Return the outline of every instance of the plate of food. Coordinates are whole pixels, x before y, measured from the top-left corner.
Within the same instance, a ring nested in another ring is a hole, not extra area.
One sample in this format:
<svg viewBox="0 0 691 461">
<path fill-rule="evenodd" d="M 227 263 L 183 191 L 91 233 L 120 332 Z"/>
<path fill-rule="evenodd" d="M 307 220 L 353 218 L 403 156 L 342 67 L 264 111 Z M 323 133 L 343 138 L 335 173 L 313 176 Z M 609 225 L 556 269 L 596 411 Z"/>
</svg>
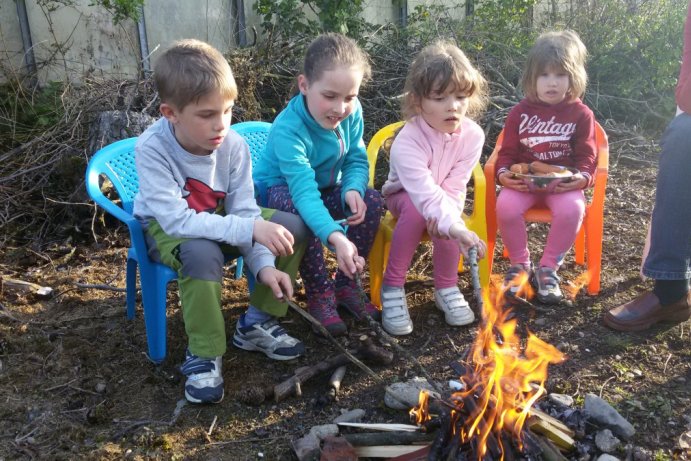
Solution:
<svg viewBox="0 0 691 461">
<path fill-rule="evenodd" d="M 571 181 L 574 175 L 580 173 L 576 168 L 548 164 L 537 161 L 530 163 L 521 163 L 515 164 L 510 167 L 510 172 L 513 172 L 513 177 L 523 179 L 531 192 L 541 191 L 548 192 L 553 192 L 556 187 L 559 183 Z"/>
</svg>

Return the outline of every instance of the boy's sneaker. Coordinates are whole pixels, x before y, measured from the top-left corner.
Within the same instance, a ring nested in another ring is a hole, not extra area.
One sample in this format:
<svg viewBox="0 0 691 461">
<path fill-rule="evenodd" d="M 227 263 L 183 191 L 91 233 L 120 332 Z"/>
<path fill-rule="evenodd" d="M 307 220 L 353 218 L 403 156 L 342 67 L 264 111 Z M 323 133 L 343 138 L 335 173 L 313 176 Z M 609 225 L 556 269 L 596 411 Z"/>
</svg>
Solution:
<svg viewBox="0 0 691 461">
<path fill-rule="evenodd" d="M 382 325 L 385 331 L 393 335 L 406 335 L 411 333 L 413 329 L 413 324 L 409 314 L 406 296 L 404 288 L 400 287 L 395 287 L 383 286 L 381 291 L 382 309 Z"/>
<path fill-rule="evenodd" d="M 298 357 L 304 354 L 305 350 L 304 344 L 296 338 L 291 337 L 274 317 L 262 323 L 257 323 L 246 326 L 241 326 L 244 322 L 244 313 L 237 322 L 233 340 L 233 345 L 241 349 L 249 351 L 258 351 L 263 353 L 268 357 L 275 360 L 290 360 Z"/>
<path fill-rule="evenodd" d="M 475 319 L 474 313 L 470 308 L 468 303 L 464 298 L 458 287 L 450 287 L 443 289 L 435 289 L 434 298 L 435 296 L 435 303 L 438 309 L 444 312 L 446 323 L 452 326 L 462 326 L 472 323 Z"/>
<path fill-rule="evenodd" d="M 562 300 L 563 296 L 559 285 L 560 279 L 557 275 L 556 270 L 548 267 L 542 267 L 534 273 L 532 282 L 537 292 L 537 297 L 540 302 L 546 304 L 557 304 Z"/>
<path fill-rule="evenodd" d="M 335 295 L 330 291 L 325 293 L 321 293 L 310 298 L 307 302 L 307 309 L 309 313 L 321 323 L 332 336 L 344 336 L 347 332 L 347 327 L 337 312 Z M 321 333 L 313 326 L 312 328 L 315 333 Z"/>
<path fill-rule="evenodd" d="M 501 292 L 503 295 L 505 300 L 510 303 L 512 299 L 520 296 L 524 290 L 523 285 L 528 283 L 531 276 L 531 269 L 521 264 L 516 264 L 518 265 L 511 266 L 505 275 L 501 288 Z"/>
<path fill-rule="evenodd" d="M 193 355 L 187 348 L 185 362 L 181 365 L 180 370 L 187 378 L 185 385 L 185 398 L 192 403 L 218 403 L 224 398 L 224 383 L 221 372 L 221 355 L 214 358 L 203 358 Z"/>
<path fill-rule="evenodd" d="M 337 305 L 343 308 L 356 318 L 357 320 L 361 320 L 364 317 L 363 310 L 376 321 L 381 320 L 381 313 L 377 307 L 372 304 L 366 296 L 362 297 L 358 288 L 348 285 L 336 288 L 335 294 Z M 363 307 L 363 301 L 364 303 L 364 310 Z"/>
</svg>

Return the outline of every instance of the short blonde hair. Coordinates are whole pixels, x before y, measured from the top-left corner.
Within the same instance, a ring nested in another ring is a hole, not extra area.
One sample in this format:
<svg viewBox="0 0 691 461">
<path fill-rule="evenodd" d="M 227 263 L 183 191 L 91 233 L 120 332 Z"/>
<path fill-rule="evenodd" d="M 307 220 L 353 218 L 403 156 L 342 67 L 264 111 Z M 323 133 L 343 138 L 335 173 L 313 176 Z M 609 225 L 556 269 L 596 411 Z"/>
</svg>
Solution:
<svg viewBox="0 0 691 461">
<path fill-rule="evenodd" d="M 212 91 L 218 91 L 225 98 L 229 100 L 236 100 L 238 93 L 237 87 L 229 63 L 218 50 L 205 42 L 193 39 L 187 39 L 176 42 L 157 59 L 154 69 L 154 79 L 162 102 L 173 105 L 179 110 L 183 110 L 188 104 L 198 102 L 200 98 Z"/>
<path fill-rule="evenodd" d="M 469 105 L 467 113 L 469 117 L 478 117 L 485 109 L 487 102 L 487 84 L 485 79 L 482 75 L 471 63 L 465 54 L 455 44 L 445 41 L 438 41 L 423 48 L 411 64 L 404 87 L 405 96 L 402 103 L 402 116 L 406 120 L 417 114 L 417 109 L 421 99 L 429 97 L 434 91 L 443 92 L 452 84 L 456 91 L 468 93 Z"/>
<path fill-rule="evenodd" d="M 324 71 L 333 70 L 336 66 L 341 66 L 359 68 L 363 73 L 363 80 L 366 81 L 371 77 L 371 68 L 368 56 L 357 44 L 354 40 L 338 33 L 326 33 L 320 35 L 311 42 L 306 52 L 303 65 L 303 74 L 306 78 L 308 82 L 314 82 L 320 79 Z"/>
<path fill-rule="evenodd" d="M 587 81 L 587 75 L 585 67 L 587 56 L 587 49 L 577 34 L 570 30 L 546 32 L 540 35 L 528 55 L 524 74 L 522 80 L 522 86 L 524 94 L 529 100 L 538 101 L 537 90 L 537 79 L 544 70 L 551 69 L 559 69 L 568 74 L 570 83 L 567 96 L 571 99 L 580 98 L 585 92 Z"/>
</svg>

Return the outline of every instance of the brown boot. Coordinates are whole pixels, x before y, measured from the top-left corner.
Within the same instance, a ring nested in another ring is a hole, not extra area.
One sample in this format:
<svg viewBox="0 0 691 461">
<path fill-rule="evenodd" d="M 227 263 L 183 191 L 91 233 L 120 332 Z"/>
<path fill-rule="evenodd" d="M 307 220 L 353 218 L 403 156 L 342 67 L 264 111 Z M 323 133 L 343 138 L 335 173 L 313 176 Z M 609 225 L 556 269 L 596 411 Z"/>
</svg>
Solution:
<svg viewBox="0 0 691 461">
<path fill-rule="evenodd" d="M 659 322 L 665 322 L 680 323 L 688 320 L 691 316 L 691 291 L 677 302 L 667 305 L 662 305 L 657 297 L 651 291 L 646 293 L 627 303 L 612 309 L 606 313 L 603 320 L 605 325 L 615 330 L 622 331 L 640 331 L 648 329 L 653 325 Z"/>
</svg>

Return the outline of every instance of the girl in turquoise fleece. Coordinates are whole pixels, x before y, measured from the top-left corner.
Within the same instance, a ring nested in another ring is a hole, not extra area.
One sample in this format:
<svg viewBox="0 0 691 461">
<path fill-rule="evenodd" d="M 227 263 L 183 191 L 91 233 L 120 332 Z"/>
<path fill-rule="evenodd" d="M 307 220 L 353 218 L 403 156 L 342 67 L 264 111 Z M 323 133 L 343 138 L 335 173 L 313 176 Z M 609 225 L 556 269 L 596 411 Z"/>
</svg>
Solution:
<svg viewBox="0 0 691 461">
<path fill-rule="evenodd" d="M 299 92 L 273 122 L 262 161 L 256 167 L 253 175 L 256 183 L 266 187 L 269 207 L 300 215 L 313 234 L 300 267 L 308 302 L 308 310 L 334 335 L 344 335 L 347 329 L 336 309 L 341 306 L 359 319 L 364 310 L 377 319 L 380 313 L 369 301 L 363 304 L 353 279 L 354 273 L 362 271 L 377 231 L 382 212 L 382 200 L 378 192 L 367 188 L 369 167 L 363 136 L 362 108 L 357 98 L 361 83 L 371 73 L 366 54 L 351 40 L 340 34 L 319 35 L 310 45 L 306 54 L 302 73 L 298 77 Z M 322 244 L 335 250 L 339 270 L 334 280 L 325 264 Z"/>
</svg>

